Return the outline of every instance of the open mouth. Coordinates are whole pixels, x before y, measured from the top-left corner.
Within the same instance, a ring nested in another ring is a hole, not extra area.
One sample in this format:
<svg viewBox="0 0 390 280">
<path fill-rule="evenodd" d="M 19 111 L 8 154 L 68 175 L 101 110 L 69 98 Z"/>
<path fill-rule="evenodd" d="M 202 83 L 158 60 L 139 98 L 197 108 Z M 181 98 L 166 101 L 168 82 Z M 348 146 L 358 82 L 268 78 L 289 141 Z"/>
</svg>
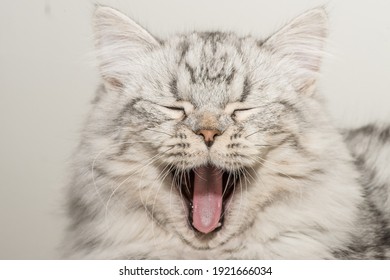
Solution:
<svg viewBox="0 0 390 280">
<path fill-rule="evenodd" d="M 186 204 L 189 209 L 189 221 L 192 227 L 198 231 L 205 234 L 215 231 L 223 226 L 224 214 L 227 203 L 233 192 L 238 180 L 239 175 L 222 170 L 213 165 L 208 165 L 185 171 L 180 171 L 175 169 L 173 172 L 173 179 Z"/>
</svg>

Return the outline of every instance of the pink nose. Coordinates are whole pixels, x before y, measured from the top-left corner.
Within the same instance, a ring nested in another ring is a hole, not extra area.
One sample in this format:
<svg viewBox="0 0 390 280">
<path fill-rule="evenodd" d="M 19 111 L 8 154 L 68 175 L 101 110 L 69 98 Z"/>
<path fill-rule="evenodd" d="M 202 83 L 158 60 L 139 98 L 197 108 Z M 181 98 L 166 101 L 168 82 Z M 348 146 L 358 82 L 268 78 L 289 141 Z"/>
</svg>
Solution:
<svg viewBox="0 0 390 280">
<path fill-rule="evenodd" d="M 221 133 L 219 130 L 213 129 L 201 129 L 196 132 L 196 134 L 201 135 L 202 135 L 207 146 L 210 147 L 214 143 L 215 137 L 221 135 Z"/>
</svg>

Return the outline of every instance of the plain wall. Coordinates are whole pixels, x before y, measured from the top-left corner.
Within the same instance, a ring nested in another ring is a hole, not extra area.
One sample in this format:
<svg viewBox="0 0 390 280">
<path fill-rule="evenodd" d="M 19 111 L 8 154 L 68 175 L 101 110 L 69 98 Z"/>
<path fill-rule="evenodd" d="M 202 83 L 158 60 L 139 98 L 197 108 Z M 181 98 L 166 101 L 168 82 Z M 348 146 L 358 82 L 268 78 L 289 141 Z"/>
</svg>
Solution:
<svg viewBox="0 0 390 280">
<path fill-rule="evenodd" d="M 57 247 L 62 237 L 64 222 L 62 211 L 63 189 L 68 179 L 67 168 L 72 151 L 78 142 L 78 135 L 99 79 L 92 52 L 91 17 L 95 1 L 2 0 L 0 7 L 0 234 L 0 259 L 44 259 L 59 258 Z M 310 8 L 326 4 L 330 15 L 330 36 L 327 50 L 330 54 L 324 59 L 320 90 L 326 97 L 329 111 L 338 126 L 357 126 L 372 121 L 385 121 L 389 119 L 390 85 L 390 0 L 356 1 L 352 0 L 336 1 L 275 0 L 271 1 L 249 0 L 188 1 L 178 0 L 153 1 L 149 0 L 119 1 L 96 1 L 116 8 L 134 18 L 158 37 L 164 38 L 171 34 L 195 29 L 208 30 L 212 29 L 233 30 L 243 35 L 251 33 L 260 37 L 265 37 L 292 18 Z"/>
</svg>

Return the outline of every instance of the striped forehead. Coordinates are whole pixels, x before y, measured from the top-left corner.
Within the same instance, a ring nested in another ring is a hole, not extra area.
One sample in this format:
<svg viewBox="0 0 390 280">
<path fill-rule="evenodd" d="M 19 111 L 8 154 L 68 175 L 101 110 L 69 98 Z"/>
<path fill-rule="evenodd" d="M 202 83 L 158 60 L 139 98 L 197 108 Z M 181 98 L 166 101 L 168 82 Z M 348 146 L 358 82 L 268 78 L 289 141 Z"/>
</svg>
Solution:
<svg viewBox="0 0 390 280">
<path fill-rule="evenodd" d="M 206 33 L 197 33 L 185 38 L 179 43 L 177 48 L 180 55 L 178 62 L 178 74 L 175 82 L 178 95 L 180 99 L 186 100 L 192 102 L 195 106 L 214 105 L 219 107 L 223 107 L 229 102 L 237 101 L 242 92 L 244 82 L 243 73 L 242 57 L 239 50 L 239 40 L 224 33 L 214 32 L 208 32 Z"/>
</svg>

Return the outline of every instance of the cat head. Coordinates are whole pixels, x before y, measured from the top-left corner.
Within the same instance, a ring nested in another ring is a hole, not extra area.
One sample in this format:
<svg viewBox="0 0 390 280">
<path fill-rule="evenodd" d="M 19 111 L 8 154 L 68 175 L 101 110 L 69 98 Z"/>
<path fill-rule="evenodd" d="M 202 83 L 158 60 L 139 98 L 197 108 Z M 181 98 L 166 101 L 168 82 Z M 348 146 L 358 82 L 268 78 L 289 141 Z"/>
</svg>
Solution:
<svg viewBox="0 0 390 280">
<path fill-rule="evenodd" d="M 162 210 L 160 220 L 172 227 L 185 240 L 202 248 L 216 246 L 251 224 L 254 214 L 283 192 L 294 192 L 294 187 L 282 182 L 290 177 L 309 172 L 311 167 L 308 154 L 315 154 L 310 145 L 315 138 L 313 133 L 305 133 L 316 128 L 320 122 L 320 107 L 315 88 L 321 62 L 325 38 L 327 34 L 327 17 L 323 8 L 311 10 L 296 18 L 267 39 L 261 40 L 250 36 L 240 37 L 232 33 L 212 32 L 197 32 L 174 36 L 166 40 L 158 39 L 125 15 L 111 8 L 99 7 L 95 12 L 94 29 L 98 62 L 106 91 L 98 100 L 95 111 L 99 117 L 93 121 L 110 132 L 104 136 L 120 147 L 112 157 L 125 162 L 135 157 L 131 142 L 143 143 L 140 152 L 147 154 L 149 158 L 143 158 L 144 162 L 158 170 L 163 186 L 159 188 L 153 203 L 163 205 L 170 204 L 169 211 Z"/>
</svg>

